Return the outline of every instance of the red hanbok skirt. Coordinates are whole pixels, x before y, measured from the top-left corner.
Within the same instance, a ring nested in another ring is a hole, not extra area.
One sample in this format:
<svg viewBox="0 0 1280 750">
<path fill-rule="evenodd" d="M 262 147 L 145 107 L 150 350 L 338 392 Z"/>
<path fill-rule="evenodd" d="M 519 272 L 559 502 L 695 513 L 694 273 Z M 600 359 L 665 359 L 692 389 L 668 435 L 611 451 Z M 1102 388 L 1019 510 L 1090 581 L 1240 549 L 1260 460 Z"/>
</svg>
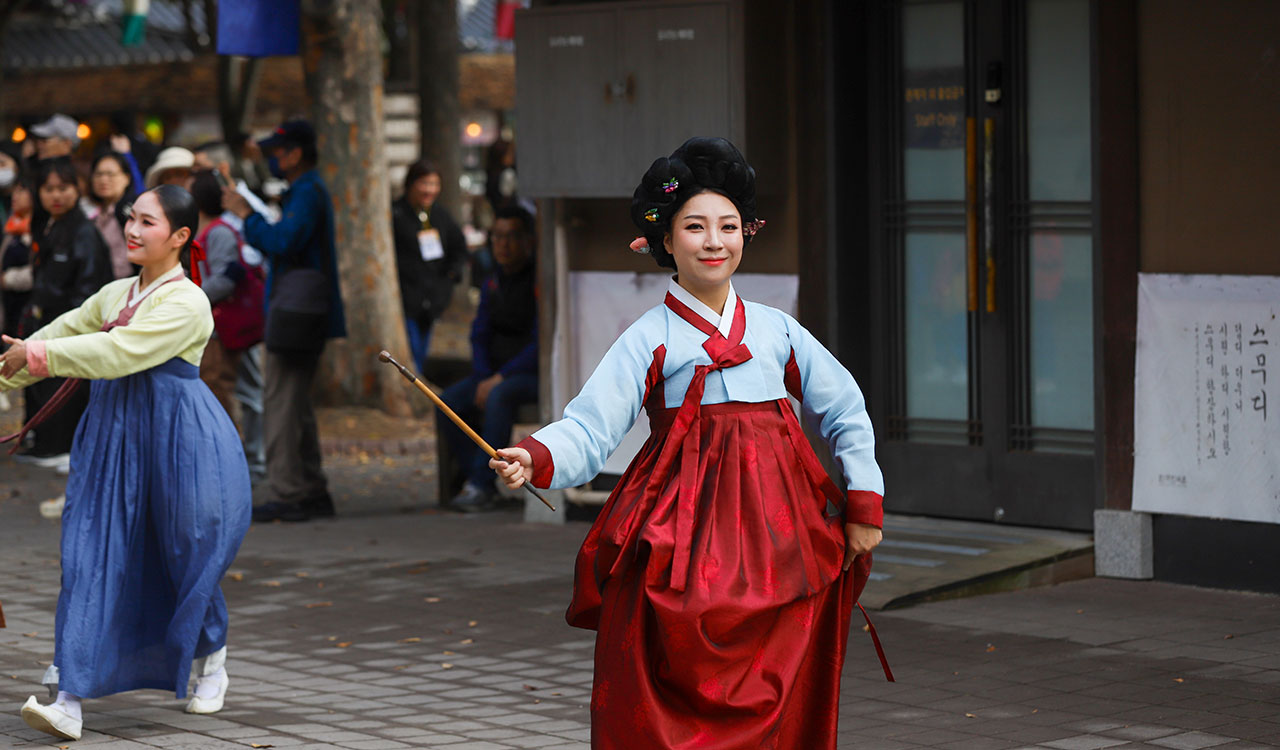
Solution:
<svg viewBox="0 0 1280 750">
<path fill-rule="evenodd" d="M 860 556 L 848 573 L 841 571 L 844 558 L 843 495 L 829 479 L 809 445 L 787 399 L 774 402 L 702 405 L 698 428 L 681 437 L 682 446 L 667 445 L 677 408 L 651 412 L 651 435 L 620 481 L 582 545 L 576 562 L 574 598 L 566 617 L 571 625 L 598 630 L 592 703 L 592 747 L 598 750 L 763 750 L 818 750 L 835 749 L 840 683 L 852 608 L 870 573 L 870 555 Z M 695 472 L 684 474 L 694 491 L 681 500 L 682 462 L 696 460 Z"/>
</svg>

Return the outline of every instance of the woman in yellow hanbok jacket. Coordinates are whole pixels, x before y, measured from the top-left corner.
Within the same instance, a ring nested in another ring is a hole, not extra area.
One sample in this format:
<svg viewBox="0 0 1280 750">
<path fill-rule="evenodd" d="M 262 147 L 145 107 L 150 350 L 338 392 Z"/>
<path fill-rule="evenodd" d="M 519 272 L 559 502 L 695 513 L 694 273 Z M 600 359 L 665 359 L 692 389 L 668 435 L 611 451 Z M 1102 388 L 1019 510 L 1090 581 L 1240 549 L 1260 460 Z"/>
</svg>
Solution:
<svg viewBox="0 0 1280 750">
<path fill-rule="evenodd" d="M 69 377 L 68 389 L 90 380 L 90 403 L 75 432 L 62 529 L 62 585 L 57 607 L 54 663 L 44 680 L 56 702 L 42 706 L 33 695 L 21 709 L 27 724 L 59 737 L 78 740 L 82 726 L 80 700 L 143 688 L 172 690 L 183 699 L 192 671 L 198 680 L 187 711 L 208 714 L 221 709 L 228 684 L 225 663 L 228 614 L 219 585 L 250 524 L 251 498 L 247 466 L 234 424 L 198 376 L 198 367 L 213 326 L 208 298 L 183 269 L 198 267 L 191 257 L 198 212 L 190 195 L 178 186 L 161 186 L 138 197 L 125 229 L 129 260 L 141 267 L 141 275 L 109 283 L 77 308 L 60 316 L 23 340 L 8 338 L 0 369 L 0 391 L 19 388 L 46 377 Z M 50 411 L 68 397 L 64 391 L 49 403 Z"/>
</svg>

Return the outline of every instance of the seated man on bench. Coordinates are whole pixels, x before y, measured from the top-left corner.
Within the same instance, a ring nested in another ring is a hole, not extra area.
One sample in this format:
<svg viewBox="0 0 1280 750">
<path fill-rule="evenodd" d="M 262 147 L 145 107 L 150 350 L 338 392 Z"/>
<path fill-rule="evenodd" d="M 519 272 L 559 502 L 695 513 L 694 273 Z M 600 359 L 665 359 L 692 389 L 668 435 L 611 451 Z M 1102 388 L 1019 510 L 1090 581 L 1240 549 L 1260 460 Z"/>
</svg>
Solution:
<svg viewBox="0 0 1280 750">
<path fill-rule="evenodd" d="M 518 407 L 538 400 L 538 345 L 536 271 L 534 264 L 535 228 L 533 215 L 516 206 L 499 209 L 489 236 L 496 267 L 493 275 L 481 285 L 481 297 L 471 331 L 472 374 L 442 392 L 442 399 L 492 446 L 507 446 Z M 441 413 L 437 421 L 439 439 L 446 440 L 467 478 L 461 490 L 447 505 L 462 512 L 488 511 L 496 506 L 495 472 L 487 466 L 489 458 Z"/>
</svg>

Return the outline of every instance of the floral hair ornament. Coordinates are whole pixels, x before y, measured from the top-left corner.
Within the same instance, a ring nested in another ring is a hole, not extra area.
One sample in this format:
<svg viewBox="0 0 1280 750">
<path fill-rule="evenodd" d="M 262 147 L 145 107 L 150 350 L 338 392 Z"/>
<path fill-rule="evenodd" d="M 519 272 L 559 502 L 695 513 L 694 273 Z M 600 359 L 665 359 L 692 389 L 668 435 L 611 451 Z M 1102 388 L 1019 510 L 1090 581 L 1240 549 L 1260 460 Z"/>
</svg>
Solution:
<svg viewBox="0 0 1280 750">
<path fill-rule="evenodd" d="M 642 254 L 650 254 L 650 248 L 647 239 L 643 236 L 639 236 L 630 243 L 629 247 L 634 252 Z"/>
<path fill-rule="evenodd" d="M 664 192 L 665 193 L 671 193 L 676 191 L 679 187 L 679 183 L 677 179 L 672 179 L 661 184 Z"/>
<path fill-rule="evenodd" d="M 766 221 L 762 219 L 756 219 L 752 221 L 747 222 L 743 228 L 743 232 L 748 238 L 752 237 L 766 225 Z"/>
<path fill-rule="evenodd" d="M 659 212 L 657 208 L 651 208 L 645 212 L 644 217 L 647 221 L 655 223 L 659 220 Z"/>
</svg>

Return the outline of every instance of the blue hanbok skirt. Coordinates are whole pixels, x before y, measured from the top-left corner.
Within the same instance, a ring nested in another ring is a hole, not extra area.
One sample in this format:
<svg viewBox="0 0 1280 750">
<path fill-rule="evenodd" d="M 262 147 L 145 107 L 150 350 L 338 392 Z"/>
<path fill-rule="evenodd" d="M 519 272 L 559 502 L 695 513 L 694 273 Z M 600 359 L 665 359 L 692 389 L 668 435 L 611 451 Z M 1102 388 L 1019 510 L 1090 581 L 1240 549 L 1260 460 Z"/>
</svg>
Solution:
<svg viewBox="0 0 1280 750">
<path fill-rule="evenodd" d="M 251 520 L 251 487 L 245 458 L 235 426 L 198 375 L 198 368 L 177 358 L 147 371 L 114 380 L 92 381 L 89 406 L 79 424 L 72 449 L 61 540 L 62 584 L 57 608 L 55 660 L 60 689 L 86 699 L 142 688 L 173 690 L 179 699 L 185 696 L 192 660 L 215 652 L 226 644 L 228 615 L 220 584 L 247 531 Z"/>
</svg>

